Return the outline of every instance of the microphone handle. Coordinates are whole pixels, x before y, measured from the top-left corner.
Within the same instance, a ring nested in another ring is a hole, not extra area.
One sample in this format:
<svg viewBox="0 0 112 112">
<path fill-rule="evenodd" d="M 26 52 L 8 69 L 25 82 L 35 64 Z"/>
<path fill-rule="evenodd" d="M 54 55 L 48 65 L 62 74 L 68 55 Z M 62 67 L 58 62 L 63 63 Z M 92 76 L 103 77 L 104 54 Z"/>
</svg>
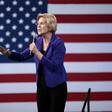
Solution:
<svg viewBox="0 0 112 112">
<path fill-rule="evenodd" d="M 33 38 L 33 42 L 31 43 L 36 43 L 36 38 L 37 40 L 38 36 L 36 33 Z M 30 55 L 32 55 L 32 52 L 30 50 Z"/>
</svg>

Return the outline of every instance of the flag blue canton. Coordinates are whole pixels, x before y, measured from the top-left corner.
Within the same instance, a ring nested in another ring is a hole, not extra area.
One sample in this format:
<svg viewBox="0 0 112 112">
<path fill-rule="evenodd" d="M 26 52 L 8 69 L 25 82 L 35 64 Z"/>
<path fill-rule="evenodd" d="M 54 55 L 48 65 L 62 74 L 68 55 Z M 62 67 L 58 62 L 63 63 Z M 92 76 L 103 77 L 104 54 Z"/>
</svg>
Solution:
<svg viewBox="0 0 112 112">
<path fill-rule="evenodd" d="M 46 13 L 47 11 L 47 0 L 13 0 L 1 0 L 0 3 L 0 46 L 2 46 L 6 48 L 6 49 L 10 49 L 12 51 L 16 52 L 20 52 L 24 50 L 30 46 L 28 45 L 32 42 L 33 36 L 33 34 L 37 32 L 37 28 L 35 24 L 36 22 L 37 15 L 41 13 Z M 0 62 L 15 62 L 11 60 L 10 60 L 1 54 L 0 55 Z M 28 62 L 32 62 L 33 60 L 32 58 L 31 60 L 27 60 Z"/>
</svg>

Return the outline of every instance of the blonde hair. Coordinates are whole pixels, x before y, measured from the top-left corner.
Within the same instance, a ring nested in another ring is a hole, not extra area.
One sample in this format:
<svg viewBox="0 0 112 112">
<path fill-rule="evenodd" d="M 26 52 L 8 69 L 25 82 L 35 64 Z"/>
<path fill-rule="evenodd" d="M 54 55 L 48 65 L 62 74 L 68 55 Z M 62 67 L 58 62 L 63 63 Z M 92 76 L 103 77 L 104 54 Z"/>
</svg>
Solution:
<svg viewBox="0 0 112 112">
<path fill-rule="evenodd" d="M 44 17 L 46 19 L 48 27 L 50 28 L 52 33 L 55 33 L 57 29 L 57 21 L 56 17 L 52 14 L 45 13 L 43 14 L 39 14 L 37 17 L 37 23 L 41 17 Z"/>
</svg>

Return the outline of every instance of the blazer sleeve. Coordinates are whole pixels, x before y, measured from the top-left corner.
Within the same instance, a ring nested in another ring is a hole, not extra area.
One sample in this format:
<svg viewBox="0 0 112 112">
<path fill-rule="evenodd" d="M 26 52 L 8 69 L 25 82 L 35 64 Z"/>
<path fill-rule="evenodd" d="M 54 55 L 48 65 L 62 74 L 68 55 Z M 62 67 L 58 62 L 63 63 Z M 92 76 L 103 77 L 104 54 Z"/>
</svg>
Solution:
<svg viewBox="0 0 112 112">
<path fill-rule="evenodd" d="M 27 49 L 22 52 L 18 53 L 20 52 L 11 52 L 11 54 L 8 58 L 12 60 L 20 61 L 24 61 L 34 56 L 32 55 L 34 54 L 30 55 L 30 51 L 28 47 Z"/>
<path fill-rule="evenodd" d="M 56 46 L 55 45 L 53 52 L 52 57 L 53 58 L 49 59 L 45 56 L 44 55 L 40 61 L 40 64 L 41 62 L 44 66 L 53 71 L 57 71 L 59 68 L 63 66 L 64 58 L 66 49 L 65 48 L 64 43 L 62 39 L 60 39 L 60 40 Z"/>
</svg>

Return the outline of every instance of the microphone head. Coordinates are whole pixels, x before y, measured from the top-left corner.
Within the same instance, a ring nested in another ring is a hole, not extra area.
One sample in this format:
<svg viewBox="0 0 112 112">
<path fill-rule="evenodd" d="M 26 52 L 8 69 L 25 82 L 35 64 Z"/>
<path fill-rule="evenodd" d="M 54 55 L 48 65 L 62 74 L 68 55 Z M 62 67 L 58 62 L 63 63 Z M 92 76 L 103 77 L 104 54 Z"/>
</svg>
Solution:
<svg viewBox="0 0 112 112">
<path fill-rule="evenodd" d="M 38 34 L 34 34 L 34 36 L 32 37 L 37 38 L 38 36 Z"/>
<path fill-rule="evenodd" d="M 38 38 L 38 34 L 34 34 L 33 37 L 33 42 L 31 43 L 36 43 L 36 39 Z M 30 55 L 32 55 L 32 52 L 30 50 Z"/>
<path fill-rule="evenodd" d="M 38 34 L 34 34 L 33 37 L 33 43 L 35 43 L 37 38 L 38 38 Z"/>
</svg>

